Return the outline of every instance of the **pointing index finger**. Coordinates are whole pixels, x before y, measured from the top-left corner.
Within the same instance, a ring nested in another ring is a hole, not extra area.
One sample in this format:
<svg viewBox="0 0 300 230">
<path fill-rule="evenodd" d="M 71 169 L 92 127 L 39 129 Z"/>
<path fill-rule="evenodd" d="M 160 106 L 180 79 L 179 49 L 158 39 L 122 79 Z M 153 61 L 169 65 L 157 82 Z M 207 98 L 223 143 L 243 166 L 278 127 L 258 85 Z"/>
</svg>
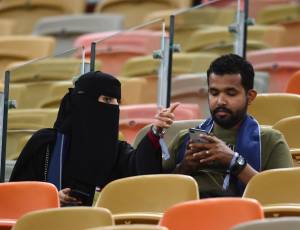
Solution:
<svg viewBox="0 0 300 230">
<path fill-rule="evenodd" d="M 171 113 L 175 111 L 175 110 L 180 104 L 181 103 L 177 102 L 173 104 L 169 107 L 169 110 Z"/>
</svg>

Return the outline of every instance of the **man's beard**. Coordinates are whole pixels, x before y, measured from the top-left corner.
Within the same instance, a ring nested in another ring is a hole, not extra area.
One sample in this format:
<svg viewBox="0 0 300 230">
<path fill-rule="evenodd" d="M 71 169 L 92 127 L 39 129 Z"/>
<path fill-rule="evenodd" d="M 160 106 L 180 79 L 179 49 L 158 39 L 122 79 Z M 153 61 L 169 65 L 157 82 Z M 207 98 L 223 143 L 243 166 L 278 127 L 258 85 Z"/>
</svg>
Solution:
<svg viewBox="0 0 300 230">
<path fill-rule="evenodd" d="M 242 121 L 245 117 L 247 113 L 247 102 L 246 105 L 242 108 L 238 110 L 235 112 L 232 111 L 227 108 L 223 107 L 218 107 L 214 110 L 212 112 L 212 110 L 210 111 L 213 119 L 219 126 L 225 129 L 229 129 L 232 128 Z M 224 112 L 228 113 L 226 117 L 223 118 L 216 115 L 218 112 Z"/>
</svg>

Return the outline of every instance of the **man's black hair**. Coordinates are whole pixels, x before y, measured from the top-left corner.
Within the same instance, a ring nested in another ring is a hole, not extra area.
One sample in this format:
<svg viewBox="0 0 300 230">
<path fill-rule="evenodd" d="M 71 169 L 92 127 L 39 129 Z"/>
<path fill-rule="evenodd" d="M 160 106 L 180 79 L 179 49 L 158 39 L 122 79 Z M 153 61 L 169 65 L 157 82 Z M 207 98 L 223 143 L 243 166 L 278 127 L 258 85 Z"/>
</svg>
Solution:
<svg viewBox="0 0 300 230">
<path fill-rule="evenodd" d="M 248 92 L 248 90 L 253 89 L 254 81 L 254 70 L 252 65 L 247 61 L 243 58 L 235 54 L 226 54 L 214 60 L 210 65 L 208 70 L 207 71 L 207 81 L 209 86 L 209 78 L 212 73 L 217 74 L 215 75 L 236 74 L 240 74 L 241 76 L 241 81 L 242 85 L 246 92 Z"/>
</svg>

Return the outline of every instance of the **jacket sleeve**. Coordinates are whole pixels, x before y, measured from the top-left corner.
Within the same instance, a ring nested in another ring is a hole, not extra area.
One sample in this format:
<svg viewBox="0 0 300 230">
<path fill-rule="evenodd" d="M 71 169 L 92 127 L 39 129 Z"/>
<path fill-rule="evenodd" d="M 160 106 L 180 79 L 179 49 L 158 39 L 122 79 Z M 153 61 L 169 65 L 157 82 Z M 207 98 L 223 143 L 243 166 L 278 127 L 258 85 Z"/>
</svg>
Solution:
<svg viewBox="0 0 300 230">
<path fill-rule="evenodd" d="M 135 150 L 129 143 L 123 141 L 119 141 L 119 156 L 117 164 L 117 171 L 119 172 L 119 176 L 122 177 L 138 175 L 149 174 L 156 174 L 162 172 L 162 164 L 161 149 L 156 146 L 153 141 L 149 135 L 145 135 Z"/>
</svg>

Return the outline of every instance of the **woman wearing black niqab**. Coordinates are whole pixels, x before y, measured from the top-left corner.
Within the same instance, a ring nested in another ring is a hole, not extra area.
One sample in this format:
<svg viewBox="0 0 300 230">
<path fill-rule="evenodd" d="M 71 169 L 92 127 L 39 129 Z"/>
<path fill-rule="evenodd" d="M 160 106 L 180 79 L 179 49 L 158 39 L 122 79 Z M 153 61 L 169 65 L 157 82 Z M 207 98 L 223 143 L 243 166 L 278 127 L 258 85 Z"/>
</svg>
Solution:
<svg viewBox="0 0 300 230">
<path fill-rule="evenodd" d="M 128 143 L 118 140 L 119 107 L 118 102 L 121 98 L 121 86 L 119 81 L 110 75 L 97 71 L 82 75 L 76 82 L 74 89 L 69 89 L 68 93 L 62 99 L 57 118 L 53 129 L 43 129 L 36 132 L 28 142 L 19 156 L 9 181 L 35 180 L 52 182 L 59 190 L 68 188 L 66 196 L 72 195 L 78 197 L 81 201 L 74 199 L 65 199 L 71 204 L 91 205 L 96 186 L 101 187 L 115 179 L 133 175 L 157 173 L 161 173 L 161 151 L 159 143 L 159 135 L 155 135 L 151 129 L 140 143 L 137 149 L 133 149 Z M 172 123 L 174 118 L 173 111 L 177 105 L 170 110 L 165 109 L 158 113 L 154 126 L 159 129 L 169 127 Z"/>
</svg>

